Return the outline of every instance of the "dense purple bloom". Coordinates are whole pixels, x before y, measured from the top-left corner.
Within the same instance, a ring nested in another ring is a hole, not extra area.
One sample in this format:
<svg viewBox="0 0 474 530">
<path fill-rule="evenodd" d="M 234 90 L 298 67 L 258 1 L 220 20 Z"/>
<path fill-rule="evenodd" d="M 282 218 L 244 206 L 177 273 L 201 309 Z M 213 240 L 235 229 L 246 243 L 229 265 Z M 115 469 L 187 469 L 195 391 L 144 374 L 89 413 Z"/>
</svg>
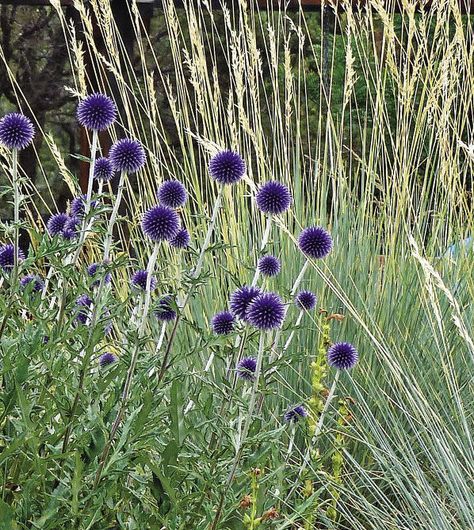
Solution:
<svg viewBox="0 0 474 530">
<path fill-rule="evenodd" d="M 77 109 L 77 118 L 80 124 L 87 129 L 97 131 L 101 131 L 106 129 L 116 120 L 117 111 L 115 103 L 106 95 L 98 93 L 94 93 L 86 97 L 79 102 Z"/>
<path fill-rule="evenodd" d="M 285 315 L 285 307 L 280 297 L 276 294 L 271 292 L 258 295 L 249 305 L 246 312 L 246 317 L 249 323 L 260 330 L 268 330 L 280 327 L 283 322 Z"/>
<path fill-rule="evenodd" d="M 332 249 L 333 243 L 331 236 L 324 228 L 317 226 L 313 226 L 305 229 L 301 232 L 298 241 L 299 248 L 308 258 L 319 259 L 326 257 Z"/>
<path fill-rule="evenodd" d="M 182 206 L 186 203 L 187 197 L 187 192 L 185 187 L 180 181 L 176 180 L 170 180 L 164 182 L 158 189 L 157 196 L 159 201 L 162 205 L 167 206 L 171 208 L 177 208 Z"/>
<path fill-rule="evenodd" d="M 32 284 L 32 290 L 35 292 L 39 292 L 43 290 L 44 288 L 44 284 L 43 280 L 39 277 L 34 275 L 26 275 L 20 279 L 20 283 L 23 288 L 25 288 L 30 284 Z"/>
<path fill-rule="evenodd" d="M 209 163 L 209 172 L 212 178 L 221 184 L 225 185 L 237 183 L 244 175 L 246 170 L 246 166 L 244 161 L 238 153 L 229 150 L 225 150 L 218 153 L 212 157 Z"/>
<path fill-rule="evenodd" d="M 69 219 L 69 216 L 65 213 L 58 213 L 52 215 L 49 219 L 47 223 L 47 229 L 50 235 L 53 236 L 61 235 L 66 223 Z"/>
<path fill-rule="evenodd" d="M 303 405 L 298 405 L 287 410 L 287 411 L 284 415 L 284 417 L 285 421 L 290 422 L 296 422 L 300 420 L 302 418 L 304 418 L 308 416 L 308 412 L 307 411 Z"/>
<path fill-rule="evenodd" d="M 147 282 L 148 274 L 146 270 L 138 270 L 132 275 L 131 280 L 131 284 L 136 287 L 146 292 L 146 286 Z M 151 277 L 150 290 L 153 291 L 156 287 L 156 278 L 152 275 Z"/>
<path fill-rule="evenodd" d="M 34 128 L 29 118 L 19 113 L 11 113 L 4 116 L 0 121 L 0 144 L 1 144 L 10 149 L 24 149 L 30 144 L 34 136 Z"/>
<path fill-rule="evenodd" d="M 214 333 L 218 335 L 224 335 L 228 334 L 232 332 L 234 328 L 235 319 L 232 313 L 228 311 L 223 311 L 214 315 L 211 320 L 211 327 Z"/>
<path fill-rule="evenodd" d="M 165 321 L 170 321 L 175 319 L 177 315 L 176 311 L 173 307 L 173 300 L 170 295 L 166 295 L 161 298 L 155 308 L 154 313 L 158 320 Z"/>
<path fill-rule="evenodd" d="M 95 287 L 100 285 L 101 277 L 101 271 L 103 268 L 103 264 L 97 263 L 93 263 L 87 267 L 87 272 L 89 276 L 95 278 L 93 282 L 92 281 L 92 286 Z M 104 284 L 109 284 L 111 281 L 111 273 L 106 273 L 104 277 Z"/>
<path fill-rule="evenodd" d="M 175 236 L 169 240 L 169 243 L 172 247 L 181 249 L 185 248 L 189 245 L 190 241 L 190 236 L 187 230 L 183 228 L 179 230 Z"/>
<path fill-rule="evenodd" d="M 76 301 L 76 306 L 75 310 L 76 314 L 76 322 L 83 324 L 86 324 L 88 320 L 90 312 L 90 308 L 93 302 L 91 298 L 86 294 L 82 294 Z"/>
<path fill-rule="evenodd" d="M 94 165 L 94 169 L 93 178 L 97 180 L 101 180 L 107 182 L 111 180 L 114 175 L 114 171 L 111 162 L 109 158 L 101 157 L 96 160 Z"/>
<path fill-rule="evenodd" d="M 242 320 L 246 321 L 246 312 L 249 305 L 262 291 L 257 287 L 251 286 L 242 286 L 232 293 L 230 300 L 230 308 L 232 313 L 238 318 Z"/>
<path fill-rule="evenodd" d="M 178 232 L 180 223 L 179 217 L 175 210 L 166 206 L 157 205 L 153 207 L 145 212 L 142 222 L 142 227 L 144 234 L 154 241 L 169 240 L 176 236 Z"/>
<path fill-rule="evenodd" d="M 310 311 L 315 307 L 317 302 L 317 298 L 315 294 L 310 291 L 300 291 L 295 298 L 295 302 L 298 307 L 302 310 Z"/>
<path fill-rule="evenodd" d="M 256 195 L 256 200 L 257 206 L 262 213 L 277 215 L 286 211 L 290 206 L 292 201 L 292 197 L 288 188 L 282 183 L 275 181 L 269 181 L 260 188 Z"/>
<path fill-rule="evenodd" d="M 78 229 L 82 223 L 78 217 L 73 216 L 68 218 L 66 222 L 62 231 L 62 236 L 66 239 L 71 240 L 78 236 Z"/>
<path fill-rule="evenodd" d="M 327 353 L 328 363 L 331 367 L 341 370 L 345 370 L 350 369 L 355 366 L 358 360 L 358 352 L 352 344 L 345 342 L 340 342 L 334 344 L 329 348 Z"/>
<path fill-rule="evenodd" d="M 15 248 L 13 244 L 6 244 L 0 247 L 0 266 L 4 271 L 8 271 L 14 267 L 15 255 Z M 21 249 L 18 249 L 18 261 L 25 259 L 25 255 Z"/>
<path fill-rule="evenodd" d="M 259 259 L 258 264 L 258 269 L 262 275 L 267 276 L 275 276 L 279 274 L 281 270 L 281 264 L 279 260 L 275 257 L 271 255 L 266 255 Z"/>
<path fill-rule="evenodd" d="M 71 217 L 78 217 L 80 218 L 84 216 L 85 210 L 85 205 L 87 197 L 86 195 L 82 195 L 74 198 L 71 202 L 70 209 Z M 98 203 L 96 200 L 92 200 L 90 205 L 91 209 L 97 207 Z"/>
<path fill-rule="evenodd" d="M 143 146 L 137 141 L 127 138 L 119 140 L 112 145 L 109 153 L 109 157 L 114 170 L 122 172 L 132 173 L 136 172 L 143 167 L 146 161 L 146 155 Z"/>
<path fill-rule="evenodd" d="M 99 361 L 100 367 L 103 368 L 116 362 L 117 358 L 113 353 L 109 352 L 105 352 L 100 356 Z"/>
<path fill-rule="evenodd" d="M 253 357 L 247 357 L 239 361 L 236 368 L 237 376 L 245 380 L 250 381 L 254 380 L 257 364 L 257 359 Z"/>
</svg>

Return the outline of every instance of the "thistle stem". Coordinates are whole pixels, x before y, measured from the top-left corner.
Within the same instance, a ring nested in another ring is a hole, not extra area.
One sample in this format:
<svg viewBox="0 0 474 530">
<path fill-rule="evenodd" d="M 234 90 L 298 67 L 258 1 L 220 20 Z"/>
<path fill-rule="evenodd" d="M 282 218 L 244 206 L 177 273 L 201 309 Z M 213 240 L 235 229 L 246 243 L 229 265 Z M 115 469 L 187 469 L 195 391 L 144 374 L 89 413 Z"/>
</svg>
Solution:
<svg viewBox="0 0 474 530">
<path fill-rule="evenodd" d="M 259 251 L 263 252 L 269 240 L 271 232 L 272 224 L 272 217 L 273 216 L 269 215 L 266 222 L 266 225 L 262 239 Z M 253 287 L 256 286 L 260 275 L 260 272 L 256 264 L 254 276 L 251 284 Z"/>
<path fill-rule="evenodd" d="M 19 224 L 20 220 L 19 216 L 20 202 L 19 183 L 18 176 L 18 149 L 12 149 L 12 177 L 14 197 L 14 257 L 13 278 L 12 285 L 15 285 L 18 272 L 19 250 Z"/>
<path fill-rule="evenodd" d="M 116 221 L 123 194 L 123 191 L 125 187 L 127 174 L 126 172 L 121 172 L 118 187 L 117 194 L 107 228 L 107 232 L 105 238 L 104 244 L 104 248 L 103 261 L 105 262 L 109 259 L 110 253 L 110 248 L 112 243 L 113 235 L 113 231 Z"/>
</svg>

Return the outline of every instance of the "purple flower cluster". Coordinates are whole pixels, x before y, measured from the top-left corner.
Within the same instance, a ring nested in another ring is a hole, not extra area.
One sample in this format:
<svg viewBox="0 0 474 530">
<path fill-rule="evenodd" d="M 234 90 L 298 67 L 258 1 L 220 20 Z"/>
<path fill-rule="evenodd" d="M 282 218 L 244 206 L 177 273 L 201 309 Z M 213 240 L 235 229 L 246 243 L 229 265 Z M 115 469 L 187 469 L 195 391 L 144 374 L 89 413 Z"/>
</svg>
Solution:
<svg viewBox="0 0 474 530">
<path fill-rule="evenodd" d="M 257 359 L 254 357 L 246 357 L 238 362 L 236 369 L 237 376 L 244 380 L 249 381 L 253 381 L 255 378 L 255 374 L 257 366 Z"/>
<path fill-rule="evenodd" d="M 98 93 L 89 95 L 79 102 L 77 109 L 77 118 L 80 124 L 87 129 L 94 131 L 101 131 L 106 129 L 112 125 L 116 119 L 117 111 L 115 103 L 106 95 Z"/>
<path fill-rule="evenodd" d="M 213 316 L 211 320 L 211 327 L 214 333 L 218 335 L 225 335 L 229 334 L 233 331 L 235 323 L 235 319 L 232 313 L 228 311 L 222 311 Z"/>
<path fill-rule="evenodd" d="M 131 282 L 132 286 L 146 292 L 146 289 L 148 274 L 146 270 L 138 270 L 131 276 Z M 157 282 L 155 276 L 152 275 L 150 282 L 150 290 L 153 291 L 155 290 Z"/>
<path fill-rule="evenodd" d="M 315 308 L 317 302 L 317 298 L 315 294 L 310 291 L 300 291 L 295 298 L 295 302 L 298 307 L 302 310 L 310 311 Z"/>
<path fill-rule="evenodd" d="M 278 275 L 281 270 L 281 264 L 279 260 L 275 257 L 271 255 L 266 255 L 259 259 L 257 266 L 260 273 L 264 276 L 272 277 Z"/>
<path fill-rule="evenodd" d="M 244 175 L 246 171 L 246 166 L 244 161 L 238 153 L 229 150 L 225 150 L 218 153 L 211 158 L 209 164 L 209 172 L 212 179 L 223 185 L 229 185 L 237 183 Z"/>
<path fill-rule="evenodd" d="M 14 266 L 15 262 L 15 246 L 12 244 L 6 244 L 0 247 L 0 268 L 7 272 L 11 270 Z M 24 260 L 25 256 L 22 250 L 18 248 L 18 253 L 17 253 L 19 261 Z"/>
<path fill-rule="evenodd" d="M 111 162 L 109 158 L 101 157 L 96 160 L 94 166 L 94 171 L 93 176 L 95 180 L 106 182 L 110 181 L 114 175 L 114 170 Z"/>
<path fill-rule="evenodd" d="M 9 149 L 19 150 L 24 149 L 32 142 L 34 135 L 34 128 L 31 120 L 22 114 L 18 113 L 11 113 L 4 116 L 0 121 L 0 144 Z"/>
<path fill-rule="evenodd" d="M 176 211 L 168 206 L 157 205 L 146 211 L 143 217 L 142 224 L 142 228 L 145 235 L 153 241 L 158 242 L 164 240 L 171 240 L 177 235 L 180 227 L 180 220 Z"/>
<path fill-rule="evenodd" d="M 171 296 L 165 294 L 158 302 L 155 308 L 154 313 L 158 320 L 166 322 L 174 320 L 176 318 L 177 314 L 174 308 L 174 302 Z"/>
<path fill-rule="evenodd" d="M 328 365 L 339 370 L 346 370 L 350 369 L 354 367 L 358 360 L 358 353 L 356 349 L 352 344 L 345 342 L 340 342 L 332 345 L 329 349 L 327 353 Z"/>
<path fill-rule="evenodd" d="M 184 206 L 187 200 L 187 193 L 186 189 L 182 183 L 177 180 L 171 180 L 163 183 L 159 188 L 157 194 L 158 199 L 160 203 L 164 206 L 175 209 Z"/>
<path fill-rule="evenodd" d="M 292 200 L 291 194 L 288 188 L 282 183 L 275 181 L 269 181 L 260 188 L 256 195 L 256 203 L 259 210 L 266 214 L 275 215 L 282 214 L 290 207 Z"/>
<path fill-rule="evenodd" d="M 100 356 L 99 361 L 100 367 L 103 368 L 115 363 L 117 360 L 117 358 L 113 353 L 109 352 L 105 352 Z"/>
<path fill-rule="evenodd" d="M 190 242 L 190 236 L 188 232 L 185 228 L 181 228 L 176 234 L 176 235 L 169 240 L 169 244 L 174 248 L 181 249 L 183 249 L 189 246 Z"/>
<path fill-rule="evenodd" d="M 324 228 L 317 226 L 305 228 L 301 233 L 298 240 L 299 249 L 308 257 L 314 259 L 321 259 L 327 256 L 332 249 L 333 243 L 331 236 Z"/>
<path fill-rule="evenodd" d="M 93 278 L 92 286 L 97 288 L 100 284 L 102 273 L 103 268 L 103 264 L 99 263 L 93 263 L 87 267 L 87 272 L 90 277 Z M 109 284 L 111 281 L 111 273 L 106 273 L 104 277 L 104 284 Z"/>
<path fill-rule="evenodd" d="M 285 307 L 281 299 L 277 294 L 270 292 L 266 293 L 263 293 L 254 298 L 248 306 L 246 313 L 246 318 L 251 325 L 261 330 L 266 331 L 280 327 L 282 325 L 285 315 Z"/>
<path fill-rule="evenodd" d="M 261 293 L 260 289 L 258 287 L 248 286 L 242 286 L 232 293 L 230 300 L 230 308 L 232 313 L 238 318 L 243 321 L 247 321 L 246 315 L 248 307 L 253 300 Z"/>
<path fill-rule="evenodd" d="M 138 141 L 129 138 L 125 138 L 117 141 L 111 146 L 109 154 L 109 159 L 112 166 L 113 170 L 128 173 L 135 173 L 145 165 L 146 160 L 146 156 L 144 148 Z"/>
<path fill-rule="evenodd" d="M 38 276 L 32 275 L 31 274 L 25 276 L 20 279 L 20 284 L 24 289 L 28 288 L 31 284 L 31 288 L 33 292 L 40 292 L 44 289 L 45 285 L 43 280 Z"/>
<path fill-rule="evenodd" d="M 295 423 L 299 421 L 299 420 L 308 416 L 308 412 L 307 411 L 303 405 L 297 405 L 297 406 L 289 408 L 284 415 L 285 422 L 286 421 Z"/>
</svg>

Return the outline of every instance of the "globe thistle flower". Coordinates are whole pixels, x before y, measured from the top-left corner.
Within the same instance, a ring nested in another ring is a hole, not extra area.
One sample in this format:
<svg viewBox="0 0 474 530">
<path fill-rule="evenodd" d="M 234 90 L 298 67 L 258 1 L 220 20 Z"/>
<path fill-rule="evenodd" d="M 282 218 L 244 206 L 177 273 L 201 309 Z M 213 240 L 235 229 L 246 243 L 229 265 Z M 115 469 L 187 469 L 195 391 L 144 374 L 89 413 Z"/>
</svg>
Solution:
<svg viewBox="0 0 474 530">
<path fill-rule="evenodd" d="M 144 291 L 146 291 L 146 287 L 148 275 L 147 270 L 138 270 L 132 275 L 131 280 L 131 284 L 135 287 Z M 155 290 L 157 282 L 155 276 L 152 275 L 151 278 L 150 289 L 151 291 Z"/>
<path fill-rule="evenodd" d="M 82 294 L 76 301 L 76 307 L 75 309 L 76 315 L 75 319 L 77 323 L 82 324 L 87 324 L 90 312 L 90 308 L 93 302 L 91 298 L 86 294 Z"/>
<path fill-rule="evenodd" d="M 94 131 L 101 131 L 106 129 L 115 122 L 117 111 L 115 103 L 106 95 L 98 93 L 93 93 L 79 102 L 77 109 L 77 118 L 80 124 L 87 129 Z"/>
<path fill-rule="evenodd" d="M 101 157 L 96 160 L 94 165 L 94 169 L 93 178 L 100 181 L 107 182 L 111 180 L 114 176 L 114 172 L 111 161 L 110 162 L 109 158 Z"/>
<path fill-rule="evenodd" d="M 317 302 L 317 298 L 315 294 L 310 291 L 300 291 L 295 298 L 295 304 L 302 310 L 310 311 L 315 308 Z"/>
<path fill-rule="evenodd" d="M 305 229 L 301 232 L 298 241 L 299 248 L 307 257 L 315 259 L 321 259 L 327 256 L 332 249 L 333 241 L 329 233 L 324 228 L 317 226 L 313 226 Z"/>
<path fill-rule="evenodd" d="M 281 270 L 281 264 L 279 260 L 275 257 L 271 255 L 266 255 L 259 259 L 257 266 L 260 273 L 264 276 L 270 277 L 275 276 L 279 274 Z"/>
<path fill-rule="evenodd" d="M 105 352 L 100 356 L 99 361 L 100 367 L 103 368 L 115 363 L 117 360 L 117 358 L 113 353 L 109 352 Z"/>
<path fill-rule="evenodd" d="M 44 283 L 42 279 L 38 276 L 30 275 L 26 275 L 20 279 L 20 285 L 24 288 L 25 288 L 31 284 L 32 286 L 32 291 L 35 292 L 39 292 L 43 290 L 44 288 Z"/>
<path fill-rule="evenodd" d="M 143 217 L 142 224 L 143 233 L 152 240 L 156 242 L 163 240 L 169 240 L 176 236 L 179 230 L 180 221 L 178 215 L 175 210 L 166 206 L 157 205 L 146 211 Z"/>
<path fill-rule="evenodd" d="M 294 422 L 294 423 L 298 422 L 301 418 L 304 418 L 308 416 L 308 412 L 307 411 L 303 405 L 299 405 L 289 409 L 285 412 L 284 417 L 285 421 L 290 422 Z"/>
<path fill-rule="evenodd" d="M 95 276 L 102 271 L 101 270 L 103 266 L 103 264 L 99 263 L 93 263 L 87 267 L 87 271 L 88 275 L 92 278 L 96 277 L 96 279 L 92 282 L 92 286 L 97 288 L 100 284 L 100 277 Z M 111 281 L 111 275 L 110 273 L 106 273 L 104 277 L 104 284 L 109 284 Z"/>
<path fill-rule="evenodd" d="M 9 149 L 24 149 L 30 144 L 34 136 L 34 128 L 31 120 L 22 114 L 18 113 L 11 113 L 4 116 L 0 121 L 0 144 L 1 144 Z"/>
<path fill-rule="evenodd" d="M 247 320 L 246 316 L 246 312 L 249 305 L 261 292 L 260 288 L 253 286 L 242 286 L 232 293 L 230 300 L 230 308 L 232 313 L 238 318 L 244 321 Z"/>
<path fill-rule="evenodd" d="M 62 235 L 63 230 L 67 221 L 69 220 L 69 216 L 65 213 L 58 213 L 52 215 L 49 219 L 47 223 L 47 229 L 50 235 L 53 236 Z"/>
<path fill-rule="evenodd" d="M 285 315 L 285 307 L 280 297 L 276 294 L 271 292 L 258 295 L 249 305 L 246 312 L 246 317 L 249 323 L 260 330 L 266 331 L 280 327 L 283 322 Z"/>
<path fill-rule="evenodd" d="M 228 311 L 223 311 L 214 315 L 211 320 L 211 327 L 214 333 L 218 335 L 226 335 L 232 332 L 234 328 L 235 321 L 234 317 L 232 313 Z"/>
<path fill-rule="evenodd" d="M 82 195 L 74 198 L 71 202 L 70 209 L 71 217 L 75 217 L 82 218 L 85 213 L 85 204 L 87 199 L 86 195 Z M 96 208 L 99 203 L 95 200 L 91 202 L 91 209 Z"/>
<path fill-rule="evenodd" d="M 66 239 L 71 240 L 77 237 L 78 233 L 78 228 L 80 227 L 81 223 L 79 218 L 74 216 L 69 218 L 66 222 L 62 231 L 62 236 Z"/>
<path fill-rule="evenodd" d="M 259 210 L 266 214 L 275 215 L 282 214 L 290 207 L 292 200 L 291 194 L 288 188 L 282 183 L 275 181 L 269 181 L 260 188 L 256 195 L 256 203 Z"/>
<path fill-rule="evenodd" d="M 160 203 L 165 206 L 172 208 L 178 208 L 184 206 L 187 200 L 187 192 L 185 187 L 180 181 L 176 180 L 170 180 L 163 183 L 158 189 L 157 196 Z"/>
<path fill-rule="evenodd" d="M 7 272 L 14 267 L 15 257 L 15 246 L 12 244 L 6 244 L 0 247 L 0 268 Z M 25 259 L 25 255 L 21 249 L 18 249 L 18 261 Z"/>
<path fill-rule="evenodd" d="M 354 367 L 358 360 L 358 353 L 356 349 L 352 344 L 345 342 L 334 343 L 328 350 L 327 355 L 328 365 L 339 370 L 346 370 L 350 369 Z"/>
<path fill-rule="evenodd" d="M 134 173 L 144 166 L 146 159 L 146 155 L 143 146 L 137 141 L 128 138 L 124 138 L 114 143 L 109 152 L 109 158 L 114 170 L 129 173 Z"/>
<path fill-rule="evenodd" d="M 253 381 L 255 378 L 255 374 L 257 366 L 257 359 L 254 357 L 247 357 L 239 361 L 237 365 L 236 370 L 237 376 L 244 380 L 249 381 Z"/>
<path fill-rule="evenodd" d="M 187 248 L 185 247 L 189 246 L 190 240 L 190 236 L 187 230 L 183 228 L 179 230 L 175 236 L 169 240 L 169 243 L 172 247 L 180 249 Z"/>
<path fill-rule="evenodd" d="M 165 321 L 165 322 L 174 320 L 176 318 L 177 314 L 173 307 L 173 300 L 171 296 L 167 295 L 161 298 L 155 308 L 154 313 L 157 319 L 161 321 Z"/>
<path fill-rule="evenodd" d="M 223 185 L 236 184 L 244 175 L 246 170 L 246 166 L 244 161 L 238 153 L 229 150 L 225 150 L 218 153 L 211 158 L 209 164 L 209 172 L 211 177 L 219 183 Z"/>
</svg>

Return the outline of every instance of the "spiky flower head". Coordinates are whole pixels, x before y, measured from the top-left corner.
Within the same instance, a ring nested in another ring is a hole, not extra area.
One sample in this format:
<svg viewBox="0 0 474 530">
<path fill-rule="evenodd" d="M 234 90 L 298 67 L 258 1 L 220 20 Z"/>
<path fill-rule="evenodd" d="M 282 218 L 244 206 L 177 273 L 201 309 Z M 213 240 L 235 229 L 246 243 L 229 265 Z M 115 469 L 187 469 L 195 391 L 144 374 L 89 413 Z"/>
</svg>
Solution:
<svg viewBox="0 0 474 530">
<path fill-rule="evenodd" d="M 307 411 L 303 405 L 297 405 L 297 406 L 289 408 L 284 415 L 284 417 L 285 421 L 289 422 L 293 422 L 295 423 L 299 421 L 299 420 L 308 416 L 308 412 Z"/>
<path fill-rule="evenodd" d="M 275 257 L 271 255 L 266 255 L 259 259 L 257 267 L 259 271 L 262 275 L 271 277 L 279 274 L 281 270 L 281 264 L 279 260 Z"/>
<path fill-rule="evenodd" d="M 172 247 L 180 249 L 187 248 L 185 247 L 189 246 L 190 240 L 190 236 L 187 230 L 183 228 L 179 230 L 175 236 L 169 240 L 169 243 Z"/>
<path fill-rule="evenodd" d="M 141 290 L 146 291 L 146 287 L 148 275 L 147 270 L 138 270 L 131 276 L 131 285 Z M 155 276 L 151 275 L 150 288 L 151 291 L 155 290 L 157 282 Z"/>
<path fill-rule="evenodd" d="M 100 181 L 107 182 L 111 180 L 114 175 L 114 171 L 110 159 L 105 157 L 101 157 L 96 160 L 94 165 L 94 169 L 93 178 Z"/>
<path fill-rule="evenodd" d="M 69 219 L 69 216 L 65 213 L 58 213 L 52 215 L 49 219 L 47 223 L 47 229 L 50 235 L 53 236 L 61 235 L 66 223 Z"/>
<path fill-rule="evenodd" d="M 79 102 L 77 109 L 77 118 L 80 124 L 87 129 L 95 131 L 101 131 L 106 129 L 115 122 L 117 113 L 117 109 L 113 100 L 104 94 L 98 93 L 94 93 L 89 95 Z"/>
<path fill-rule="evenodd" d="M 236 368 L 236 372 L 238 377 L 247 381 L 251 381 L 255 379 L 255 375 L 257 364 L 257 359 L 254 357 L 247 357 L 239 361 Z"/>
<path fill-rule="evenodd" d="M 317 302 L 317 298 L 315 294 L 310 291 L 304 290 L 298 293 L 295 298 L 295 302 L 298 307 L 302 310 L 310 311 L 315 308 Z"/>
<path fill-rule="evenodd" d="M 110 352 L 106 352 L 101 355 L 99 359 L 99 363 L 101 368 L 105 368 L 105 367 L 115 363 L 117 361 L 117 357 L 112 353 Z"/>
<path fill-rule="evenodd" d="M 79 228 L 81 224 L 81 220 L 77 217 L 73 216 L 72 217 L 68 217 L 68 219 L 64 225 L 62 232 L 62 236 L 66 239 L 71 240 L 77 237 Z"/>
<path fill-rule="evenodd" d="M 209 164 L 209 172 L 211 177 L 219 183 L 223 185 L 228 185 L 237 183 L 244 175 L 246 170 L 246 166 L 244 161 L 238 153 L 229 150 L 225 150 L 218 153 L 211 158 Z"/>
<path fill-rule="evenodd" d="M 171 208 L 178 208 L 184 206 L 187 200 L 187 192 L 185 187 L 180 181 L 176 180 L 170 180 L 162 183 L 160 187 L 158 188 L 157 197 L 159 201 L 162 205 L 167 206 Z"/>
<path fill-rule="evenodd" d="M 176 311 L 173 307 L 173 300 L 171 296 L 167 295 L 161 298 L 155 308 L 154 314 L 158 320 L 168 322 L 166 321 L 171 321 L 175 319 L 177 315 Z"/>
<path fill-rule="evenodd" d="M 225 335 L 230 333 L 234 330 L 235 319 L 232 313 L 228 311 L 223 311 L 214 315 L 211 320 L 211 327 L 214 333 L 218 335 Z"/>
<path fill-rule="evenodd" d="M 31 289 L 35 292 L 39 292 L 43 290 L 45 285 L 43 280 L 38 276 L 32 275 L 24 275 L 20 280 L 20 284 L 23 288 L 27 288 L 27 286 L 32 285 Z"/>
<path fill-rule="evenodd" d="M 315 259 L 321 259 L 327 256 L 330 252 L 332 250 L 333 242 L 331 235 L 323 228 L 318 226 L 315 226 L 306 228 L 300 233 L 298 241 L 299 248 L 307 257 Z"/>
<path fill-rule="evenodd" d="M 246 312 L 249 305 L 261 292 L 259 288 L 255 286 L 242 286 L 236 290 L 231 294 L 230 301 L 230 308 L 232 313 L 238 318 L 244 321 L 247 320 L 246 316 Z"/>
<path fill-rule="evenodd" d="M 285 315 L 285 307 L 280 297 L 274 293 L 270 292 L 258 295 L 249 305 L 246 312 L 246 317 L 249 323 L 258 329 L 266 331 L 280 327 L 283 322 Z"/>
<path fill-rule="evenodd" d="M 345 342 L 334 343 L 328 350 L 327 355 L 328 365 L 339 370 L 346 370 L 350 369 L 354 367 L 358 360 L 358 353 L 356 349 L 352 344 Z"/>
<path fill-rule="evenodd" d="M 34 136 L 34 128 L 31 120 L 22 114 L 18 113 L 11 113 L 4 116 L 0 121 L 0 144 L 1 144 L 9 149 L 24 149 L 30 144 Z"/>
<path fill-rule="evenodd" d="M 180 227 L 180 221 L 177 212 L 173 209 L 166 206 L 157 205 L 146 211 L 143 217 L 142 224 L 143 233 L 152 240 L 156 242 L 164 240 L 169 240 L 176 236 Z"/>
<path fill-rule="evenodd" d="M 71 201 L 70 210 L 71 217 L 77 217 L 82 218 L 85 213 L 85 205 L 87 198 L 85 194 L 80 196 L 76 197 Z M 91 209 L 96 208 L 98 204 L 97 200 L 92 200 L 90 205 Z"/>
<path fill-rule="evenodd" d="M 258 191 L 256 195 L 257 208 L 264 213 L 272 215 L 276 215 L 284 213 L 290 207 L 292 200 L 291 194 L 286 185 L 276 181 L 269 181 L 262 186 Z"/>
<path fill-rule="evenodd" d="M 146 159 L 146 155 L 143 146 L 137 141 L 127 138 L 119 140 L 112 145 L 109 152 L 109 156 L 113 169 L 117 171 L 129 173 L 134 173 L 144 166 Z"/>
<path fill-rule="evenodd" d="M 76 300 L 75 315 L 75 319 L 77 323 L 82 324 L 87 324 L 90 312 L 90 308 L 93 302 L 91 298 L 87 294 L 83 294 Z"/>
<path fill-rule="evenodd" d="M 97 287 L 100 285 L 103 267 L 103 264 L 99 263 L 92 263 L 87 268 L 87 272 L 90 277 L 95 279 L 92 283 L 92 287 Z M 111 281 L 111 273 L 106 273 L 104 277 L 104 284 L 109 284 Z"/>
<path fill-rule="evenodd" d="M 15 246 L 12 244 L 6 244 L 0 247 L 0 268 L 7 272 L 14 267 L 15 255 Z M 18 261 L 25 259 L 25 255 L 21 249 L 18 249 Z"/>
</svg>

